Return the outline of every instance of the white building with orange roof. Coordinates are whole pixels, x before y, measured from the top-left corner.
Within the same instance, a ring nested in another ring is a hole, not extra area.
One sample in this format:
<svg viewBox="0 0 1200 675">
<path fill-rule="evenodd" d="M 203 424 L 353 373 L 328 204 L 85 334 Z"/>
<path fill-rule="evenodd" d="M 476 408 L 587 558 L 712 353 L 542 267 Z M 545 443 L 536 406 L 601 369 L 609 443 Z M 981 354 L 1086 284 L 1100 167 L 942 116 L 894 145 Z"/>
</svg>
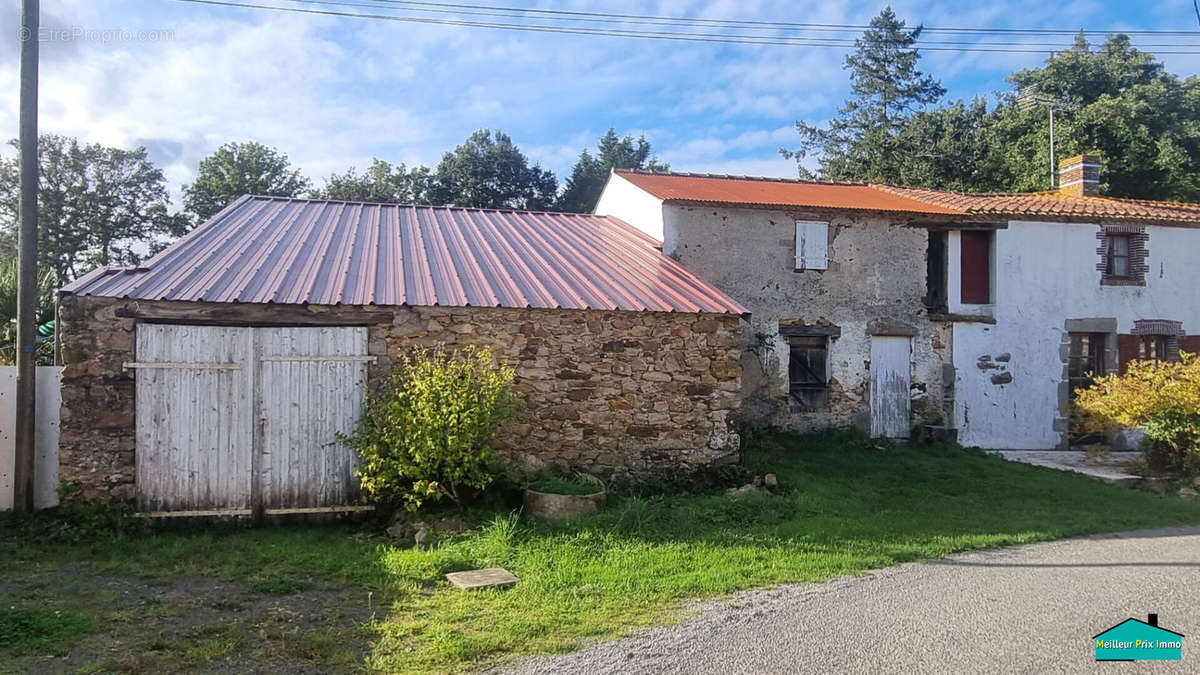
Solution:
<svg viewBox="0 0 1200 675">
<path fill-rule="evenodd" d="M 752 315 L 743 335 L 744 418 L 749 422 L 804 430 L 857 425 L 877 436 L 900 438 L 930 430 L 957 438 L 962 444 L 993 448 L 1058 448 L 1083 440 L 1071 434 L 1068 412 L 1074 389 L 1087 384 L 1092 374 L 1114 372 L 1135 358 L 1176 359 L 1180 350 L 1200 351 L 1200 274 L 1194 265 L 1200 245 L 1200 205 L 1110 198 L 1100 195 L 1100 162 L 1080 155 L 1060 163 L 1061 188 L 1052 192 L 1025 194 L 967 194 L 881 185 L 669 173 L 614 172 L 598 203 L 596 214 L 617 216 L 663 242 L 663 251 L 742 303 Z"/>
</svg>

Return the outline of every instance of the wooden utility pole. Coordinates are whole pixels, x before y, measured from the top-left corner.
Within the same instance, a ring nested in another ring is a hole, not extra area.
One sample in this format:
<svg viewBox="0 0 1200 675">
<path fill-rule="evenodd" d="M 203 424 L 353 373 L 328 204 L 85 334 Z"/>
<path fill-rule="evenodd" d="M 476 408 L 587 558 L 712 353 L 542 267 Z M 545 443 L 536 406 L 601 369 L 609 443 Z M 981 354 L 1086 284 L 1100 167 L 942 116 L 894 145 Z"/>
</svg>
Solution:
<svg viewBox="0 0 1200 675">
<path fill-rule="evenodd" d="M 30 512 L 34 510 L 35 423 L 36 377 L 35 357 L 37 294 L 37 262 L 38 250 L 37 231 L 38 209 L 37 198 L 39 169 L 37 124 L 39 39 L 39 0 L 23 0 L 21 30 L 19 141 L 20 145 L 19 262 L 16 365 L 17 372 L 14 487 L 14 510 Z"/>
</svg>

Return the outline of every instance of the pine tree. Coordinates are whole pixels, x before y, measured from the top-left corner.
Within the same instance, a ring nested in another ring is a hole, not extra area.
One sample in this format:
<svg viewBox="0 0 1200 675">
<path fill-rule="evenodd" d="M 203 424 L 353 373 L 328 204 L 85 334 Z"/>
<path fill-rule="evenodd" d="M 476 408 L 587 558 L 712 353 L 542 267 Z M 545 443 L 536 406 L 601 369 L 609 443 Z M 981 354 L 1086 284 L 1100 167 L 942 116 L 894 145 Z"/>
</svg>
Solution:
<svg viewBox="0 0 1200 675">
<path fill-rule="evenodd" d="M 802 140 L 798 149 L 781 151 L 784 156 L 797 159 L 801 175 L 813 175 L 799 162 L 810 155 L 816 155 L 819 161 L 819 174 L 823 179 L 846 180 L 894 181 L 903 158 L 899 141 L 903 127 L 923 106 L 937 102 L 946 91 L 934 78 L 918 71 L 919 52 L 914 46 L 922 30 L 921 25 L 909 31 L 888 6 L 870 22 L 870 27 L 855 44 L 855 50 L 846 57 L 844 68 L 850 71 L 853 97 L 847 100 L 827 127 L 823 129 L 799 120 L 796 125 Z"/>
<path fill-rule="evenodd" d="M 650 156 L 651 149 L 648 141 L 643 136 L 635 139 L 631 136 L 619 137 L 611 127 L 604 136 L 599 139 L 597 155 L 593 156 L 587 149 L 583 150 L 558 200 L 558 210 L 569 212 L 586 213 L 593 210 L 612 169 L 640 169 L 656 171 L 668 171 L 670 166 Z"/>
</svg>

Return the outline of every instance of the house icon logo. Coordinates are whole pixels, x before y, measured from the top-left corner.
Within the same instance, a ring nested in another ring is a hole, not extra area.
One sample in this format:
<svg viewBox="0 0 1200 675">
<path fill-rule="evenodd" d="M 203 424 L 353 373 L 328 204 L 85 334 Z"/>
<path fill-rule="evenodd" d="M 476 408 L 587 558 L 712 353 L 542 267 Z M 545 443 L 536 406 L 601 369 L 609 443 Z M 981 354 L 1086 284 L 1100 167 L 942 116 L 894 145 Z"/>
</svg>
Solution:
<svg viewBox="0 0 1200 675">
<path fill-rule="evenodd" d="M 1182 660 L 1182 634 L 1159 627 L 1157 614 L 1150 613 L 1146 621 L 1130 618 L 1094 636 L 1095 650 L 1095 660 L 1100 661 L 1173 660 Z"/>
</svg>

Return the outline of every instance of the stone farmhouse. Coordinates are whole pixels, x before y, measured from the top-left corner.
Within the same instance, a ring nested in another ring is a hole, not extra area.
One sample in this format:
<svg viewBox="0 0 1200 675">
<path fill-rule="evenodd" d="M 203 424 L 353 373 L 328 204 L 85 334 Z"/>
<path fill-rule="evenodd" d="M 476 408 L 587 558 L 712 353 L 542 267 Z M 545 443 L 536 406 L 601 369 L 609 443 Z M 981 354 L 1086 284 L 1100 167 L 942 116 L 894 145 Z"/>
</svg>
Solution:
<svg viewBox="0 0 1200 675">
<path fill-rule="evenodd" d="M 619 218 L 662 242 L 662 251 L 744 305 L 751 315 L 743 327 L 743 416 L 747 422 L 804 430 L 854 425 L 883 437 L 906 438 L 923 431 L 986 448 L 1059 449 L 1072 443 L 1067 413 L 1074 388 L 1087 384 L 1091 375 L 1117 371 L 1134 358 L 1177 359 L 1180 350 L 1200 351 L 1200 274 L 1195 264 L 1200 245 L 1200 205 L 1100 197 L 1100 161 L 1080 155 L 1061 162 L 1058 190 L 1029 194 L 967 194 L 884 185 L 617 170 L 611 177 L 594 212 Z"/>
</svg>

